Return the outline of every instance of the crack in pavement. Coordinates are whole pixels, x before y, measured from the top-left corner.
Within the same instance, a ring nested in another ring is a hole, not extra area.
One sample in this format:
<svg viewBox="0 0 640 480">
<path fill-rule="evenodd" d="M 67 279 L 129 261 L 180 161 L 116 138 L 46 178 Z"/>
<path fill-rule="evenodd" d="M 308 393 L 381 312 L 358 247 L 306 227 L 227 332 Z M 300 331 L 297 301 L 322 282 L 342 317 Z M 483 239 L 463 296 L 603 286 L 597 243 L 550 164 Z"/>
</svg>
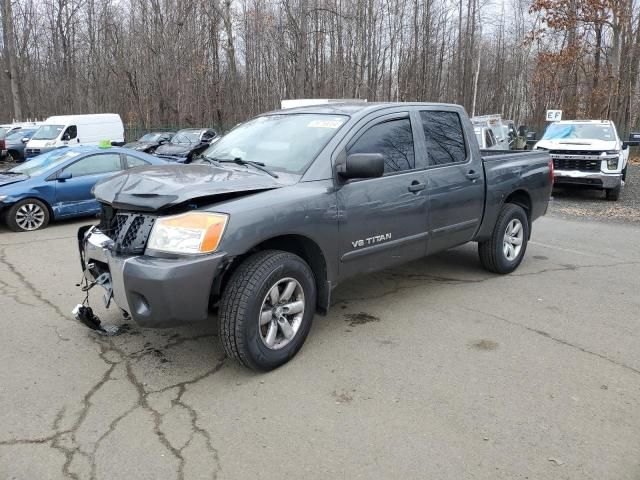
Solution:
<svg viewBox="0 0 640 480">
<path fill-rule="evenodd" d="M 582 352 L 596 357 L 637 374 L 640 374 L 640 370 L 600 353 L 591 350 L 558 337 L 552 335 L 547 332 L 533 328 L 521 323 L 513 321 L 495 314 L 472 308 L 461 306 L 461 308 L 474 313 L 478 313 L 504 322 L 509 324 L 526 330 L 549 339 L 559 344 L 570 347 Z"/>
<path fill-rule="evenodd" d="M 79 480 L 79 476 L 70 469 L 75 455 L 81 455 L 89 462 L 92 480 L 96 478 L 96 454 L 102 441 L 115 431 L 120 422 L 138 408 L 142 408 L 151 414 L 154 425 L 154 433 L 164 448 L 172 454 L 179 462 L 177 479 L 184 480 L 184 469 L 186 462 L 182 454 L 183 450 L 189 445 L 196 434 L 201 435 L 205 440 L 206 447 L 217 465 L 211 475 L 214 480 L 222 469 L 218 453 L 208 432 L 198 425 L 198 412 L 182 399 L 187 387 L 217 373 L 224 366 L 225 357 L 219 358 L 215 366 L 203 374 L 155 391 L 147 391 L 133 371 L 132 362 L 145 355 L 128 354 L 116 346 L 112 338 L 99 337 L 87 331 L 89 340 L 99 347 L 99 357 L 109 366 L 102 376 L 84 395 L 81 403 L 82 407 L 70 429 L 59 430 L 66 411 L 66 407 L 60 408 L 53 421 L 53 434 L 41 438 L 1 440 L 0 446 L 6 446 L 32 444 L 49 444 L 51 448 L 58 450 L 66 457 L 61 472 L 66 477 Z M 107 429 L 95 442 L 91 452 L 86 452 L 76 439 L 76 433 L 87 417 L 93 405 L 92 398 L 108 381 L 119 381 L 112 377 L 115 367 L 124 362 L 127 380 L 136 390 L 138 397 L 137 403 L 111 421 Z M 150 394 L 166 391 L 172 388 L 178 388 L 178 396 L 172 400 L 172 405 L 177 405 L 189 411 L 191 434 L 188 442 L 179 449 L 172 445 L 161 428 L 163 414 L 151 407 L 147 398 Z M 3 247 L 0 251 L 0 263 L 4 264 L 33 295 L 40 303 L 50 308 L 62 319 L 68 318 L 59 307 L 44 296 L 6 257 L 6 252 Z M 174 348 L 187 342 L 214 336 L 216 334 L 204 334 L 190 337 L 174 337 L 162 348 Z M 19 304 L 20 300 L 7 295 Z M 48 325 L 58 333 L 57 327 Z M 28 305 L 34 308 L 38 305 Z M 112 359 L 114 353 L 117 359 Z"/>
<path fill-rule="evenodd" d="M 4 264 L 18 279 L 22 284 L 32 291 L 35 298 L 55 311 L 61 318 L 66 319 L 66 316 L 59 307 L 49 300 L 45 298 L 43 294 L 19 271 L 6 257 L 6 248 L 2 248 L 0 251 L 0 263 Z"/>
</svg>

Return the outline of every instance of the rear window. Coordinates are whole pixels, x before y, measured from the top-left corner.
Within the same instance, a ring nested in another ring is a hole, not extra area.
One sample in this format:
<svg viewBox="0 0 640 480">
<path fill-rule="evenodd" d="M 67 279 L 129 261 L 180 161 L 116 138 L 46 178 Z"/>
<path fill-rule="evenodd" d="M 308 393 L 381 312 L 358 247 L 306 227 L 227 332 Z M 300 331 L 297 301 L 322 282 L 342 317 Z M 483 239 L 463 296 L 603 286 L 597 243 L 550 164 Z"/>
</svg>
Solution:
<svg viewBox="0 0 640 480">
<path fill-rule="evenodd" d="M 455 112 L 443 111 L 422 111 L 420 112 L 427 148 L 429 161 L 429 165 L 442 165 L 466 162 L 467 154 L 463 130 L 459 115 Z"/>
</svg>

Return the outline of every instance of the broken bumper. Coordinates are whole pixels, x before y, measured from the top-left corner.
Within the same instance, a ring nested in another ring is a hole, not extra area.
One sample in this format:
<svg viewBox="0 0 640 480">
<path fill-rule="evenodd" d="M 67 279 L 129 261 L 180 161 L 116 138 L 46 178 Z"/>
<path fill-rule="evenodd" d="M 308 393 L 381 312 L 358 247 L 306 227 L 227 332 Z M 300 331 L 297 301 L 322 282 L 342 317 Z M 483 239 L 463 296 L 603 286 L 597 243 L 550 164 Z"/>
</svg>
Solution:
<svg viewBox="0 0 640 480">
<path fill-rule="evenodd" d="M 622 174 L 610 174 L 599 172 L 589 172 L 570 170 L 554 170 L 554 184 L 594 186 L 594 188 L 611 189 L 616 188 L 621 185 L 622 179 Z"/>
<path fill-rule="evenodd" d="M 111 239 L 102 233 L 94 226 L 86 230 L 79 230 L 79 248 L 85 276 L 89 282 L 97 282 L 106 290 L 105 303 L 108 307 L 111 298 L 123 310 L 130 314 L 134 321 L 143 327 L 166 327 L 207 320 L 211 287 L 214 279 L 224 267 L 226 254 L 222 253 L 201 256 L 174 258 L 161 258 L 144 255 L 134 256 L 121 255 L 113 251 Z"/>
</svg>

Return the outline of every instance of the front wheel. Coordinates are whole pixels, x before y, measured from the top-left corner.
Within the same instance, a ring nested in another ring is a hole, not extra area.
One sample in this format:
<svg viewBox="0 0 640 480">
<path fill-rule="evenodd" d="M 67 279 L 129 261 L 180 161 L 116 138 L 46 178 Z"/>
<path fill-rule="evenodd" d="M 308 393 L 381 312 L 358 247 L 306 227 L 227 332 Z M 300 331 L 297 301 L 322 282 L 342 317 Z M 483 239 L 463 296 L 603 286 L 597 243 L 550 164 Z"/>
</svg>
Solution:
<svg viewBox="0 0 640 480">
<path fill-rule="evenodd" d="M 621 184 L 619 186 L 612 189 L 606 189 L 605 191 L 606 199 L 610 201 L 615 201 L 619 200 L 621 194 L 622 188 Z"/>
<path fill-rule="evenodd" d="M 15 204 L 7 210 L 6 219 L 7 226 L 12 230 L 16 232 L 30 231 L 44 228 L 48 225 L 50 218 L 49 210 L 45 204 L 39 200 L 35 199 L 25 199 Z"/>
<path fill-rule="evenodd" d="M 224 290 L 219 309 L 219 333 L 225 353 L 249 368 L 266 371 L 273 369 L 285 363 L 297 353 L 302 346 L 310 329 L 316 304 L 316 287 L 313 273 L 305 261 L 293 254 L 281 251 L 270 250 L 257 253 L 246 260 L 237 268 Z"/>
<path fill-rule="evenodd" d="M 480 262 L 485 269 L 495 273 L 505 274 L 510 273 L 516 269 L 523 259 L 529 238 L 529 224 L 527 215 L 523 208 L 514 204 L 505 204 L 502 208 L 490 239 L 479 243 L 478 247 Z"/>
</svg>

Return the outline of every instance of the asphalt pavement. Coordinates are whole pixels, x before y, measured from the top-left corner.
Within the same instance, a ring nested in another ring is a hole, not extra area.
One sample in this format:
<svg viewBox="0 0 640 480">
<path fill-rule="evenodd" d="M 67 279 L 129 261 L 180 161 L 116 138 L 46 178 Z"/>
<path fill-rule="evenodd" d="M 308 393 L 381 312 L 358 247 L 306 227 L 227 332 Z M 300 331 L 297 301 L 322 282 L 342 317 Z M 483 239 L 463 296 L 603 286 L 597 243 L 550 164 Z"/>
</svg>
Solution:
<svg viewBox="0 0 640 480">
<path fill-rule="evenodd" d="M 136 327 L 118 337 L 102 338 L 72 320 L 71 309 L 82 300 L 75 230 L 87 221 L 57 223 L 42 231 L 16 234 L 0 229 L 0 479 L 249 479 L 303 478 L 308 479 L 639 479 L 640 469 L 640 225 L 573 220 L 550 215 L 535 223 L 525 261 L 513 275 L 497 276 L 481 270 L 474 245 L 464 246 L 412 264 L 349 281 L 335 290 L 334 305 L 328 317 L 317 316 L 307 342 L 294 361 L 268 374 L 253 373 L 224 358 L 216 333 L 216 318 L 205 325 L 153 331 Z M 95 309 L 104 322 L 123 322 L 115 310 Z M 99 296 L 92 295 L 92 305 L 99 305 Z"/>
</svg>

